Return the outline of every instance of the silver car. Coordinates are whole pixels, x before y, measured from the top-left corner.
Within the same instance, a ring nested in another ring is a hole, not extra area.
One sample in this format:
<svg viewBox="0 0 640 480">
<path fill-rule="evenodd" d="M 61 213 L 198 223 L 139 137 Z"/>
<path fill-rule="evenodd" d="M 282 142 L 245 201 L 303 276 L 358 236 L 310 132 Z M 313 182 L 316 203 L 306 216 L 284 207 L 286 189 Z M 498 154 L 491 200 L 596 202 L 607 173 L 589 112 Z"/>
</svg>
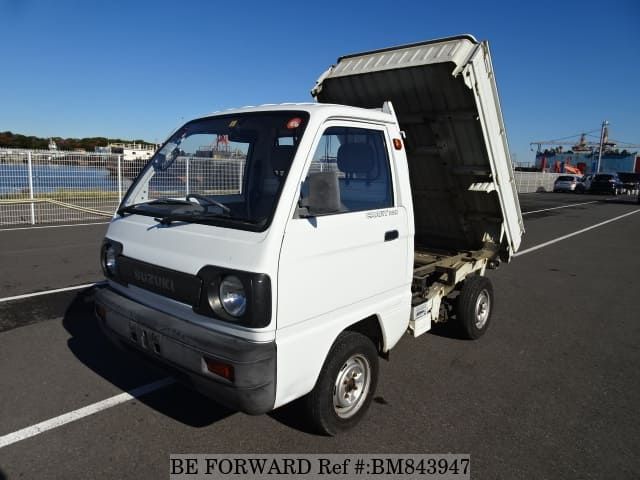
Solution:
<svg viewBox="0 0 640 480">
<path fill-rule="evenodd" d="M 578 181 L 578 177 L 574 175 L 561 175 L 555 180 L 553 190 L 555 192 L 571 192 L 575 191 Z"/>
</svg>

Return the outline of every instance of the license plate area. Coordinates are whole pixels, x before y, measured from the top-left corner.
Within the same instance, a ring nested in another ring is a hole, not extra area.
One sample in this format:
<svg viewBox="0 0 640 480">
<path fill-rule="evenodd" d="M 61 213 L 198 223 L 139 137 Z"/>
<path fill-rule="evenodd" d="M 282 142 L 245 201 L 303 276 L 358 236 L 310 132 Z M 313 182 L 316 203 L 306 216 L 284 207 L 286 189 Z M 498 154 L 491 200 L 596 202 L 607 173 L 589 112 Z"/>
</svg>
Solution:
<svg viewBox="0 0 640 480">
<path fill-rule="evenodd" d="M 129 321 L 129 339 L 143 349 L 154 353 L 158 355 L 162 355 L 161 336 L 155 332 L 141 326 L 137 323 L 133 321 Z"/>
</svg>

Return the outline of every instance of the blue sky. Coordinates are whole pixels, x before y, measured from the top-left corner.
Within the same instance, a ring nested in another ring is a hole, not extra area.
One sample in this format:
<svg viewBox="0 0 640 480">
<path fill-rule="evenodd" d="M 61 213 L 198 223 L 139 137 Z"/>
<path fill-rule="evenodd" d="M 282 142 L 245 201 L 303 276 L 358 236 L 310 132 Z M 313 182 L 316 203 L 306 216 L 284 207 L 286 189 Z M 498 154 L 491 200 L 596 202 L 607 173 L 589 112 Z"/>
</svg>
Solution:
<svg viewBox="0 0 640 480">
<path fill-rule="evenodd" d="M 0 65 L 0 130 L 39 136 L 80 137 L 99 136 L 160 142 L 182 121 L 208 112 L 247 105 L 311 100 L 309 92 L 319 74 L 344 54 L 466 33 L 489 40 L 512 154 L 517 162 L 533 162 L 530 141 L 548 140 L 599 129 L 602 120 L 610 121 L 610 138 L 640 145 L 640 4 L 639 0 L 506 2 L 402 0 L 388 1 L 325 0 L 321 2 L 184 0 L 178 1 L 0 0 L 0 43 L 3 53 Z"/>
</svg>

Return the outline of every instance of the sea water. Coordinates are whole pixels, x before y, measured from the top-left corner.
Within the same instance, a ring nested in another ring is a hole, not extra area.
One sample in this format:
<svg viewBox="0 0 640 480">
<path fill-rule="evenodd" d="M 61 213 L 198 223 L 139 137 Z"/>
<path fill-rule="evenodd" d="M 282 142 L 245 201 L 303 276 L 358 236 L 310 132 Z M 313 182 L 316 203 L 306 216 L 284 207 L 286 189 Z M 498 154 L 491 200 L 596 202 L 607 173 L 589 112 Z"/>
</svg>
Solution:
<svg viewBox="0 0 640 480">
<path fill-rule="evenodd" d="M 111 176 L 108 169 L 96 167 L 76 166 L 38 165 L 32 165 L 32 181 L 34 194 L 61 191 L 118 191 L 117 179 Z M 29 193 L 29 172 L 27 164 L 0 164 L 0 195 L 4 194 Z"/>
</svg>

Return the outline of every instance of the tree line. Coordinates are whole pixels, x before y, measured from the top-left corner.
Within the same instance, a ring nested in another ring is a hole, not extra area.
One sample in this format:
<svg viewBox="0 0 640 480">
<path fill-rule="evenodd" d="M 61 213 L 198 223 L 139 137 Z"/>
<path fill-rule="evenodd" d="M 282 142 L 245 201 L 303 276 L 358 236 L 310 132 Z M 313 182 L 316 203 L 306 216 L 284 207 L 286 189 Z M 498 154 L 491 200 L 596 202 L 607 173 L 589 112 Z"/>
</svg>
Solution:
<svg viewBox="0 0 640 480">
<path fill-rule="evenodd" d="M 104 137 L 94 137 L 78 139 L 79 138 L 70 138 L 52 137 L 59 150 L 67 150 L 71 151 L 78 150 L 84 150 L 88 152 L 93 152 L 97 146 L 106 146 L 110 143 L 135 143 L 153 145 L 150 143 L 139 139 L 133 140 L 111 139 Z M 34 136 L 28 136 L 11 132 L 11 131 L 0 132 L 0 147 L 9 148 L 34 149 L 48 149 L 50 138 L 41 138 Z"/>
</svg>

